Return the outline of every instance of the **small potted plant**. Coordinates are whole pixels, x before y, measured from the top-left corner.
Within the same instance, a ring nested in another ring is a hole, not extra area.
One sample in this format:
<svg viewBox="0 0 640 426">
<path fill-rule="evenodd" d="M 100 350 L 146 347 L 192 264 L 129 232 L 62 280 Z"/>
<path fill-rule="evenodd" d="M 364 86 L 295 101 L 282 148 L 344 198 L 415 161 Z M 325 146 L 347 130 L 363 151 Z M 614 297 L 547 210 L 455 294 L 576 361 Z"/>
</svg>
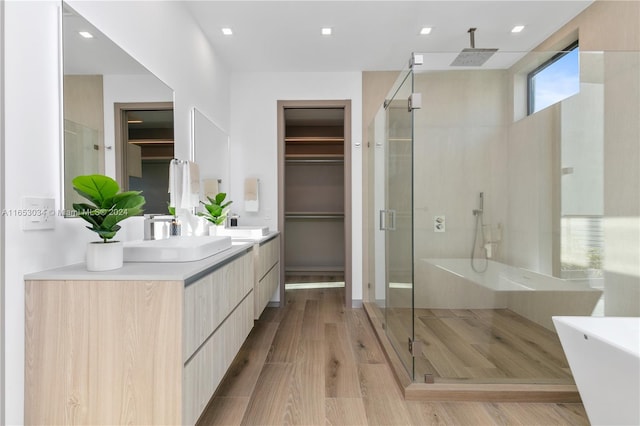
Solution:
<svg viewBox="0 0 640 426">
<path fill-rule="evenodd" d="M 213 198 L 207 196 L 209 203 L 201 201 L 199 202 L 205 206 L 205 212 L 199 212 L 197 216 L 202 216 L 212 224 L 209 234 L 211 235 L 215 235 L 215 230 L 217 226 L 223 226 L 227 217 L 228 207 L 233 201 L 225 201 L 227 193 L 219 193 Z"/>
<path fill-rule="evenodd" d="M 72 181 L 74 189 L 78 194 L 92 203 L 74 203 L 73 208 L 77 215 L 90 224 L 87 228 L 97 233 L 102 241 L 89 243 L 87 247 L 86 259 L 88 271 L 101 271 L 122 268 L 123 260 L 123 247 L 122 242 L 112 240 L 121 227 L 118 223 L 128 218 L 142 213 L 145 200 L 140 191 L 119 192 L 120 188 L 117 182 L 108 176 L 100 175 L 84 175 L 75 177 Z"/>
</svg>

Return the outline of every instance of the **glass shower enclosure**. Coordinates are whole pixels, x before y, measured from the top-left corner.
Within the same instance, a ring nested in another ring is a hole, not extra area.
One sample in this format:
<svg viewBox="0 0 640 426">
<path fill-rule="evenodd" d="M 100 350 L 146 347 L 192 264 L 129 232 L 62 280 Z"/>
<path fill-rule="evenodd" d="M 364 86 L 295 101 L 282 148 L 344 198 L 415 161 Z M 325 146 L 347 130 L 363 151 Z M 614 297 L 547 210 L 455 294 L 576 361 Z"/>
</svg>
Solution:
<svg viewBox="0 0 640 426">
<path fill-rule="evenodd" d="M 551 318 L 558 315 L 620 315 L 624 298 L 633 296 L 639 283 L 638 249 L 625 242 L 619 226 L 637 235 L 639 181 L 625 179 L 613 159 L 624 161 L 624 152 L 638 153 L 640 101 L 640 56 L 638 52 L 587 52 L 576 51 L 574 69 L 547 88 L 557 97 L 547 107 L 534 112 L 528 110 L 534 77 L 570 51 L 524 52 L 499 52 L 482 67 L 450 67 L 456 52 L 430 52 L 412 55 L 409 67 L 401 72 L 366 132 L 369 143 L 369 220 L 374 223 L 369 232 L 372 285 L 368 300 L 377 307 L 388 340 L 414 383 L 573 385 L 573 379 Z M 636 258 L 618 256 L 623 247 L 636 254 Z M 619 211 L 628 211 L 629 221 L 618 217 Z M 566 90 L 566 79 L 573 79 L 574 89 Z M 623 279 L 625 286 L 605 285 Z M 537 90 L 545 89 L 538 77 Z"/>
<path fill-rule="evenodd" d="M 413 306 L 413 131 L 413 115 L 407 104 L 407 99 L 411 96 L 413 88 L 413 73 L 409 70 L 405 70 L 400 75 L 369 131 L 369 137 L 373 142 L 376 172 L 370 186 L 377 189 L 374 195 L 377 215 L 377 231 L 375 237 L 376 258 L 385 258 L 385 263 L 377 263 L 376 273 L 379 277 L 376 289 L 378 301 L 388 309 L 384 309 L 385 325 L 390 332 L 387 334 L 395 347 L 399 348 L 413 341 L 413 327 L 410 319 Z M 403 362 L 408 371 L 413 372 L 413 361 L 411 357 L 403 356 Z"/>
</svg>

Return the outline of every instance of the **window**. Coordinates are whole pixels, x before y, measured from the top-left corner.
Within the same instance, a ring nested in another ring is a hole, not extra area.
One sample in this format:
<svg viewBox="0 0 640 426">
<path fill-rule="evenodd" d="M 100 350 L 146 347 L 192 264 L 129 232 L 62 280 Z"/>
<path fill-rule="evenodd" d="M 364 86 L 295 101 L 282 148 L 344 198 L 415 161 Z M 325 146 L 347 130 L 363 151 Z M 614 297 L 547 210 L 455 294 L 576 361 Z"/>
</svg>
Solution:
<svg viewBox="0 0 640 426">
<path fill-rule="evenodd" d="M 567 47 L 527 75 L 528 88 L 528 115 L 530 115 L 579 92 L 580 85 L 579 72 L 579 48 L 577 40 L 576 42 Z"/>
</svg>

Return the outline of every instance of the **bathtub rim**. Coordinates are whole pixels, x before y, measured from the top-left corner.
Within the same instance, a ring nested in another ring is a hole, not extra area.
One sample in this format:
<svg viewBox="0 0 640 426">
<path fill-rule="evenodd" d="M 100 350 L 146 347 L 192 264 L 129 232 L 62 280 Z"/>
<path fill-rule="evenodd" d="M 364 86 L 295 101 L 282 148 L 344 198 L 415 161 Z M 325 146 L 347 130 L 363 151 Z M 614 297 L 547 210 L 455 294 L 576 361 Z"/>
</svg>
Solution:
<svg viewBox="0 0 640 426">
<path fill-rule="evenodd" d="M 453 271 L 446 266 L 436 263 L 439 261 L 471 262 L 471 258 L 420 258 L 419 261 L 438 268 L 454 275 L 472 282 L 475 284 L 496 292 L 527 292 L 531 291 L 538 292 L 544 292 L 565 291 L 569 292 L 576 291 L 589 291 L 603 292 L 604 288 L 604 278 L 590 278 L 586 279 L 580 278 L 561 278 L 524 268 L 500 262 L 492 259 L 488 259 L 489 265 L 498 265 L 506 267 L 507 271 L 521 271 L 541 277 L 546 280 L 551 280 L 559 282 L 564 287 L 554 288 L 534 288 L 527 286 L 528 283 L 521 283 L 515 280 L 514 283 L 526 289 L 502 289 L 490 287 L 472 277 L 458 271 Z M 509 275 L 505 274 L 504 279 L 512 279 Z M 499 274 L 503 271 L 493 272 Z M 598 284 L 598 286 L 591 285 Z"/>
</svg>

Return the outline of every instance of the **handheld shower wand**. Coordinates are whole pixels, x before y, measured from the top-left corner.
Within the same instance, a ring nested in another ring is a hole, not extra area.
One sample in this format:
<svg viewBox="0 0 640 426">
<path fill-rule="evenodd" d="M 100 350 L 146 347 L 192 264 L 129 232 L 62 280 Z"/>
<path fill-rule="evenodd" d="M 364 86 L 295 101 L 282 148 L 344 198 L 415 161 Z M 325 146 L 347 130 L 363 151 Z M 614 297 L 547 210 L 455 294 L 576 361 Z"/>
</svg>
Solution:
<svg viewBox="0 0 640 426">
<path fill-rule="evenodd" d="M 484 268 L 480 269 L 476 269 L 474 262 L 475 251 L 477 242 L 477 238 L 478 232 L 482 232 L 482 248 L 485 244 L 483 229 L 483 215 L 484 193 L 480 191 L 479 198 L 479 208 L 473 210 L 473 214 L 476 218 L 473 242 L 471 253 L 471 265 L 472 269 L 476 272 L 483 272 L 487 270 L 488 264 L 488 258 L 487 253 L 485 248 L 484 252 L 485 256 L 484 257 L 485 263 Z"/>
<path fill-rule="evenodd" d="M 473 215 L 476 216 L 477 216 L 483 213 L 483 207 L 484 193 L 482 192 L 480 192 L 479 197 L 479 208 L 473 210 Z"/>
</svg>

